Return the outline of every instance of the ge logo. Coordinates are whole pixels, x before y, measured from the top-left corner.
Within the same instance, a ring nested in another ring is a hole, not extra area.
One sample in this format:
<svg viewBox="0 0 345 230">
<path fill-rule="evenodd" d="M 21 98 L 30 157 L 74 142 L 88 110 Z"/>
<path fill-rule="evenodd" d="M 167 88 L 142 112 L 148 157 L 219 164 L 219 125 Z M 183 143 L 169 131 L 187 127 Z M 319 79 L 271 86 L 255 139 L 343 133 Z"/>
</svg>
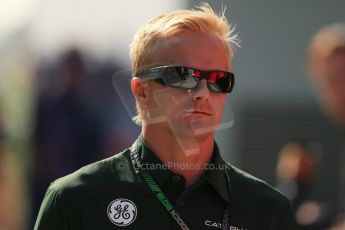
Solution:
<svg viewBox="0 0 345 230">
<path fill-rule="evenodd" d="M 118 226 L 127 226 L 131 224 L 136 218 L 137 214 L 137 209 L 135 205 L 132 201 L 122 198 L 120 198 L 113 201 L 108 205 L 107 212 L 108 216 L 112 223 L 113 223 Z"/>
</svg>

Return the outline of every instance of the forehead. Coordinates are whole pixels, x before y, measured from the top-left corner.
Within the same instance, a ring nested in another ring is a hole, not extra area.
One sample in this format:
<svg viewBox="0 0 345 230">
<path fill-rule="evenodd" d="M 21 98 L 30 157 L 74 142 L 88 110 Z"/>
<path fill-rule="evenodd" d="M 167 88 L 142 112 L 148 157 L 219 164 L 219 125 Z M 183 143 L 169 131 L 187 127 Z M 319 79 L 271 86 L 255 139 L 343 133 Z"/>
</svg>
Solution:
<svg viewBox="0 0 345 230">
<path fill-rule="evenodd" d="M 176 36 L 166 39 L 159 43 L 157 50 L 157 55 L 154 62 L 175 65 L 181 65 L 205 70 L 212 69 L 217 69 L 230 70 L 231 66 L 231 59 L 225 43 L 214 33 L 210 33 L 206 34 L 198 32 L 184 32 Z"/>
</svg>

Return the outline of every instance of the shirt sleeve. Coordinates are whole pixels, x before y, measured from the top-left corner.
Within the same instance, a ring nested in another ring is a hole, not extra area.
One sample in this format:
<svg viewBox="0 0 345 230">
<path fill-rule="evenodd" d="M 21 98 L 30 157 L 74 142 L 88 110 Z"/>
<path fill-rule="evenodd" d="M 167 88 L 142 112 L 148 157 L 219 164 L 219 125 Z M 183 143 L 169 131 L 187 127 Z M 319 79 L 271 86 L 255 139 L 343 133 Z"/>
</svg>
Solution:
<svg viewBox="0 0 345 230">
<path fill-rule="evenodd" d="M 51 185 L 48 189 L 46 193 L 40 208 L 39 212 L 35 225 L 34 230 L 69 230 L 68 222 L 65 216 L 61 207 L 61 199 L 58 192 L 54 190 L 53 186 Z"/>
</svg>

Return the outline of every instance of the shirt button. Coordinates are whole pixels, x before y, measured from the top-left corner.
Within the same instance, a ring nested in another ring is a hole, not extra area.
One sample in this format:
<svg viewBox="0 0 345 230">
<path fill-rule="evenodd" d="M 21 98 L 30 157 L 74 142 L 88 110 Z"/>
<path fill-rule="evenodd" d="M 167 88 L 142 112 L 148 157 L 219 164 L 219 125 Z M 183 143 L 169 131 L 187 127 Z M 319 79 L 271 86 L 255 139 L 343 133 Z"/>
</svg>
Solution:
<svg viewBox="0 0 345 230">
<path fill-rule="evenodd" d="M 178 183 L 180 180 L 180 176 L 176 175 L 175 174 L 172 178 L 173 182 Z"/>
</svg>

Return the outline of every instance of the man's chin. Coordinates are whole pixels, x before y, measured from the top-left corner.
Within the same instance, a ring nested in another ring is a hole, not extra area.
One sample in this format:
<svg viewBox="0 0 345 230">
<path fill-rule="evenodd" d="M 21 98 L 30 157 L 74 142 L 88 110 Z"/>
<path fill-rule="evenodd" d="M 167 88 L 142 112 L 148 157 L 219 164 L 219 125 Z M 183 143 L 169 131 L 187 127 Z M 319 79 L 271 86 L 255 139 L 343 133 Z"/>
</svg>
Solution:
<svg viewBox="0 0 345 230">
<path fill-rule="evenodd" d="M 209 135 L 210 133 L 214 133 L 218 126 L 218 121 L 217 123 L 215 117 L 211 117 L 207 119 L 193 120 L 189 121 L 189 126 L 193 132 L 194 135 L 199 137 L 200 136 Z"/>
</svg>

